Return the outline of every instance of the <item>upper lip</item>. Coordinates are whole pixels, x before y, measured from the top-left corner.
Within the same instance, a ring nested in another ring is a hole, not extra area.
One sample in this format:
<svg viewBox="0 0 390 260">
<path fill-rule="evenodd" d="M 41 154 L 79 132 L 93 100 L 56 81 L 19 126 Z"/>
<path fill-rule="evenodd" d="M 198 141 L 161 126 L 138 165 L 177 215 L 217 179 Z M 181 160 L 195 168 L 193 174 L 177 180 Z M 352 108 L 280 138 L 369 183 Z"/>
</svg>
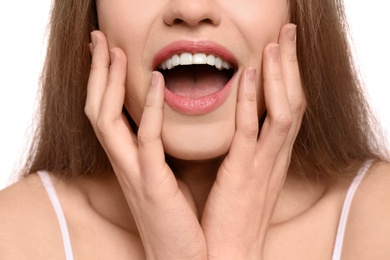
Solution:
<svg viewBox="0 0 390 260">
<path fill-rule="evenodd" d="M 185 53 L 185 52 L 194 54 L 195 53 L 199 53 L 212 54 L 219 57 L 233 65 L 235 67 L 237 67 L 237 61 L 233 54 L 223 46 L 217 43 L 208 41 L 186 41 L 177 41 L 167 45 L 160 50 L 155 56 L 152 63 L 153 69 L 157 69 L 159 65 L 167 59 L 171 57 L 175 54 Z"/>
</svg>

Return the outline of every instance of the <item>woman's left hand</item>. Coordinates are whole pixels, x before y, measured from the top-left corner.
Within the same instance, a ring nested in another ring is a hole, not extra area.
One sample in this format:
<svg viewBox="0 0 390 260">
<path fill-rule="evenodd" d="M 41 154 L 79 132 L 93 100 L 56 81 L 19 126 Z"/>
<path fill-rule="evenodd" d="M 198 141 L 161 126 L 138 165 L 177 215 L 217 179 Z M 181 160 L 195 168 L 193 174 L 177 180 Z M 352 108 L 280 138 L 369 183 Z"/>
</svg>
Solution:
<svg viewBox="0 0 390 260">
<path fill-rule="evenodd" d="M 296 52 L 296 26 L 292 24 L 287 24 L 281 30 L 278 43 L 271 43 L 266 46 L 263 55 L 263 72 L 264 82 L 263 86 L 267 115 L 258 139 L 258 120 L 256 94 L 255 73 L 255 68 L 247 68 L 243 73 L 241 78 L 236 115 L 236 130 L 229 153 L 221 165 L 215 182 L 209 195 L 204 211 L 201 224 L 206 238 L 209 259 L 257 259 L 262 258 L 264 251 L 264 243 L 273 213 L 277 201 L 288 170 L 293 146 L 300 127 L 305 108 L 305 99 L 301 84 Z"/>
</svg>

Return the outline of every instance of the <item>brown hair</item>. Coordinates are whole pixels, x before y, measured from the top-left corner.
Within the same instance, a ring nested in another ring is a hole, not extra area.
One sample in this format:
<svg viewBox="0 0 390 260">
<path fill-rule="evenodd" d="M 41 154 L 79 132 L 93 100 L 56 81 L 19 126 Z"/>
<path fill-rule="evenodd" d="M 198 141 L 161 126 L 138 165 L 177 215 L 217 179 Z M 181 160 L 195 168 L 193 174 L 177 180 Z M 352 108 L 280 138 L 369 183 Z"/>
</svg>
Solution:
<svg viewBox="0 0 390 260">
<path fill-rule="evenodd" d="M 291 166 L 296 170 L 319 176 L 343 175 L 354 170 L 364 161 L 370 158 L 382 158 L 372 127 L 372 118 L 353 65 L 347 35 L 342 0 L 289 0 L 291 22 L 297 24 L 297 49 L 301 76 L 308 105 L 299 134 L 294 147 Z M 84 174 L 98 174 L 111 168 L 108 158 L 100 145 L 84 112 L 87 85 L 91 58 L 88 47 L 91 31 L 98 28 L 95 0 L 56 0 L 52 10 L 47 55 L 41 81 L 42 87 L 41 91 L 40 120 L 34 141 L 26 166 L 27 174 L 44 169 L 54 173 L 72 176 Z"/>
</svg>

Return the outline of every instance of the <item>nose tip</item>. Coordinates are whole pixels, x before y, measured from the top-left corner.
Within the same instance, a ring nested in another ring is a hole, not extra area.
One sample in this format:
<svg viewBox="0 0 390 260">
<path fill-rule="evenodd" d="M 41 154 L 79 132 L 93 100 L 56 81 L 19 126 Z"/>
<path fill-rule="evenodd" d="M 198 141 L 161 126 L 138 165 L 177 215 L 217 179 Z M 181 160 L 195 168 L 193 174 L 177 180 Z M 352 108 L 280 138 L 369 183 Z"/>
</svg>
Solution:
<svg viewBox="0 0 390 260">
<path fill-rule="evenodd" d="M 220 21 L 220 13 L 218 8 L 213 0 L 172 0 L 168 6 L 164 15 L 164 19 L 165 23 L 171 26 L 177 24 L 184 24 L 193 27 L 202 24 L 218 25 Z"/>
</svg>

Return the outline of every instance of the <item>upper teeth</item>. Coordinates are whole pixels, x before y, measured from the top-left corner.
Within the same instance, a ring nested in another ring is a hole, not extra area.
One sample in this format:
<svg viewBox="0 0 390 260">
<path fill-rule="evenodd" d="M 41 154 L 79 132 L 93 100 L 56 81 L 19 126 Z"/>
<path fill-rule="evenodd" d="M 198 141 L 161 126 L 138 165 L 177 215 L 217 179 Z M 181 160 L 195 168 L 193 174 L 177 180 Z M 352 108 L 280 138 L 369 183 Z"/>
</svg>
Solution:
<svg viewBox="0 0 390 260">
<path fill-rule="evenodd" d="M 181 54 L 176 54 L 166 60 L 160 64 L 159 68 L 164 70 L 168 68 L 168 70 L 180 65 L 206 64 L 213 66 L 220 70 L 223 69 L 228 69 L 230 68 L 230 64 L 226 61 L 222 60 L 221 58 L 211 54 L 199 53 L 192 54 L 190 53 L 183 53 Z"/>
</svg>

